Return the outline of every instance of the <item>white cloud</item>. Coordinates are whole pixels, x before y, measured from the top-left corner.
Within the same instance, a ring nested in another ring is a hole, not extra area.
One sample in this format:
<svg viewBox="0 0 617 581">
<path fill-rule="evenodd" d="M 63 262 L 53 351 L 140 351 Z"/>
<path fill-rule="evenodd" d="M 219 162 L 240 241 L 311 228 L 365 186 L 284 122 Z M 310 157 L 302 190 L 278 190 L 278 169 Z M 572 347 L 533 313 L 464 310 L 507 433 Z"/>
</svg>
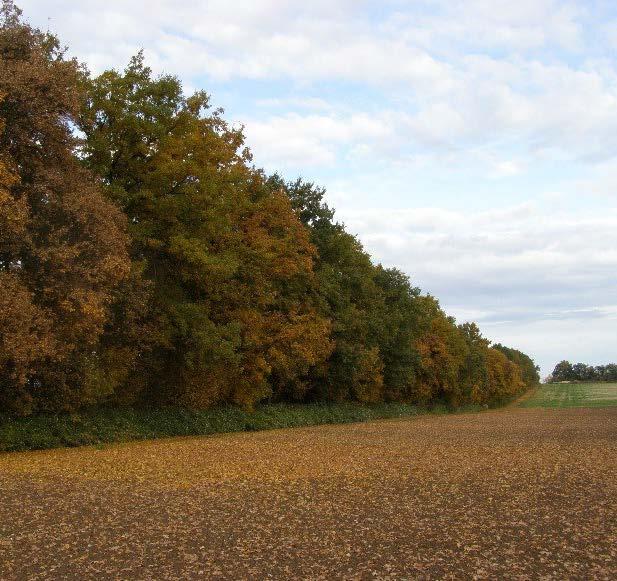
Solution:
<svg viewBox="0 0 617 581">
<path fill-rule="evenodd" d="M 341 116 L 334 114 L 329 115 L 317 114 L 302 115 L 295 113 L 271 117 L 264 121 L 255 119 L 245 121 L 245 131 L 248 143 L 258 154 L 258 161 L 274 168 L 290 164 L 306 166 L 335 163 L 340 146 L 360 146 L 365 143 L 374 146 L 386 147 L 390 140 L 394 139 L 393 121 L 386 116 L 373 117 L 363 113 Z"/>
<path fill-rule="evenodd" d="M 591 195 L 613 199 L 617 199 L 617 159 L 612 159 L 595 165 L 594 171 L 589 173 L 587 177 L 579 179 L 574 185 L 577 191 L 585 195 Z"/>
<path fill-rule="evenodd" d="M 408 40 L 414 39 L 427 46 L 443 45 L 447 47 L 453 43 L 462 43 L 467 46 L 489 48 L 507 48 L 521 51 L 536 49 L 549 45 L 554 45 L 571 50 L 579 49 L 581 42 L 581 32 L 579 22 L 582 10 L 574 3 L 557 0 L 521 0 L 514 2 L 507 0 L 439 0 L 430 5 L 439 7 L 425 14 L 406 11 L 406 3 L 399 3 L 400 9 L 389 22 L 389 29 L 404 34 Z"/>
<path fill-rule="evenodd" d="M 592 321 L 572 317 L 555 320 L 540 319 L 531 321 L 517 321 L 491 326 L 483 325 L 486 335 L 506 344 L 514 346 L 533 355 L 535 360 L 541 367 L 541 374 L 544 378 L 551 372 L 558 361 L 566 359 L 572 362 L 580 362 L 597 365 L 615 361 L 615 345 L 617 341 L 616 320 L 609 318 L 599 318 Z"/>
<path fill-rule="evenodd" d="M 332 104 L 323 99 L 314 97 L 293 97 L 291 98 L 275 98 L 261 99 L 256 102 L 256 106 L 272 109 L 300 109 L 318 111 L 329 111 L 334 108 Z"/>
<path fill-rule="evenodd" d="M 522 173 L 523 169 L 522 164 L 514 160 L 503 160 L 501 161 L 497 161 L 494 165 L 494 177 L 513 176 Z"/>
<path fill-rule="evenodd" d="M 489 143 L 495 148 L 524 142 L 528 154 L 594 161 L 613 157 L 617 151 L 617 73 L 611 59 L 586 60 L 574 66 L 559 54 L 551 59 L 536 51 L 552 48 L 581 49 L 586 5 L 554 0 L 442 0 L 430 3 L 385 2 L 384 17 L 369 16 L 370 3 L 349 1 L 287 2 L 280 0 L 232 3 L 215 0 L 179 4 L 170 0 L 125 2 L 118 0 L 94 0 L 77 4 L 68 0 L 22 0 L 27 15 L 43 24 L 52 15 L 51 27 L 96 71 L 109 66 L 121 66 L 142 46 L 155 69 L 176 73 L 195 86 L 199 78 L 230 82 L 234 79 L 284 80 L 302 86 L 341 81 L 382 90 L 381 101 L 403 126 L 395 132 L 428 150 L 459 150 Z M 332 148 L 321 137 L 318 149 L 308 136 L 296 135 L 290 149 L 300 151 L 298 141 L 309 141 L 309 159 L 332 164 Z M 496 176 L 516 175 L 522 166 L 504 165 L 486 169 Z M 356 152 L 371 149 L 371 144 L 351 143 Z M 312 98 L 312 105 L 325 106 L 323 99 Z M 489 53 L 492 48 L 504 51 L 499 57 Z"/>
<path fill-rule="evenodd" d="M 455 309 L 478 309 L 501 316 L 505 312 L 520 312 L 516 317 L 544 318 L 555 312 L 570 313 L 582 309 L 606 316 L 606 300 L 614 294 L 614 274 L 617 270 L 617 212 L 606 213 L 601 216 L 573 214 L 544 209 L 531 203 L 483 212 L 452 211 L 437 208 L 346 210 L 343 219 L 350 229 L 358 233 L 371 252 L 389 265 L 397 265 L 410 274 L 416 283 L 436 294 Z"/>
</svg>

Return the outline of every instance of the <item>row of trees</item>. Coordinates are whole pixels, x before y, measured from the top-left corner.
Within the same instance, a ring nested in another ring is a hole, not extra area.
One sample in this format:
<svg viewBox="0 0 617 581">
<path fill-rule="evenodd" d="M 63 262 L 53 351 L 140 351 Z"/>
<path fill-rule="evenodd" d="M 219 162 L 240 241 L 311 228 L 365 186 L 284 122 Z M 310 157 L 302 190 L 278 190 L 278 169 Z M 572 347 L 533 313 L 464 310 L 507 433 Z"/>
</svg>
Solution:
<svg viewBox="0 0 617 581">
<path fill-rule="evenodd" d="M 124 72 L 108 71 L 93 79 L 75 60 L 68 60 L 55 37 L 26 25 L 11 1 L 4 0 L 0 25 L 0 410 L 21 414 L 74 409 L 98 403 L 205 406 L 231 403 L 249 407 L 263 401 L 408 401 L 426 404 L 439 400 L 455 405 L 467 402 L 488 403 L 511 397 L 539 380 L 536 366 L 525 354 L 497 345 L 492 348 L 474 323 L 459 325 L 442 311 L 436 298 L 421 294 L 400 271 L 373 264 L 360 242 L 335 220 L 333 211 L 324 203 L 324 190 L 305 180 L 289 182 L 254 167 L 241 130 L 227 124 L 220 110 L 211 110 L 205 92 L 185 97 L 179 80 L 172 76 L 153 77 L 141 54 L 133 58 Z"/>
<path fill-rule="evenodd" d="M 617 382 L 617 364 L 610 364 L 593 366 L 582 363 L 571 364 L 568 360 L 563 360 L 556 365 L 554 370 L 547 380 L 549 382 L 572 381 Z"/>
</svg>

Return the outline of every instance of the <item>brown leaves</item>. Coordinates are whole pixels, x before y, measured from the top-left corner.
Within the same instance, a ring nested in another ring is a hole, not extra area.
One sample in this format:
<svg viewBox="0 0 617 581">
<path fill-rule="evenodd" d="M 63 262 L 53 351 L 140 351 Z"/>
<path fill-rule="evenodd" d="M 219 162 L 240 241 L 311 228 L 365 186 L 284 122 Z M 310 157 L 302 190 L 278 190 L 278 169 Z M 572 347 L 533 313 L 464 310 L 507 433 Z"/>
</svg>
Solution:
<svg viewBox="0 0 617 581">
<path fill-rule="evenodd" d="M 21 390 L 25 389 L 25 384 L 28 377 L 36 368 L 36 363 L 40 363 L 57 349 L 55 338 L 50 334 L 51 322 L 48 313 L 33 302 L 33 295 L 22 283 L 16 273 L 0 272 L 0 368 L 6 377 Z"/>
<path fill-rule="evenodd" d="M 48 37 L 15 20 L 12 25 L 0 28 L 0 187 L 0 320 L 4 322 L 0 327 L 0 381 L 22 391 L 30 389 L 29 399 L 39 392 L 68 389 L 64 383 L 71 376 L 71 389 L 75 394 L 84 389 L 86 379 L 78 371 L 82 357 L 89 357 L 108 317 L 108 307 L 113 290 L 128 275 L 129 267 L 123 217 L 117 209 L 103 198 L 92 178 L 79 164 L 73 153 L 74 140 L 67 121 L 77 112 L 79 100 L 78 80 L 80 73 L 75 62 L 65 61 Z M 5 392 L 0 399 L 18 411 L 19 405 Z M 64 408 L 80 401 L 76 396 L 60 403 Z M 51 366 L 56 366 L 56 371 L 46 378 Z"/>
<path fill-rule="evenodd" d="M 6 164 L 0 159 L 0 247 L 5 248 L 5 252 L 9 250 L 13 253 L 15 253 L 20 244 L 27 242 L 27 235 L 28 207 L 24 197 L 16 198 L 11 192 L 12 188 L 19 182 L 18 177 L 14 172 L 10 171 Z"/>
</svg>

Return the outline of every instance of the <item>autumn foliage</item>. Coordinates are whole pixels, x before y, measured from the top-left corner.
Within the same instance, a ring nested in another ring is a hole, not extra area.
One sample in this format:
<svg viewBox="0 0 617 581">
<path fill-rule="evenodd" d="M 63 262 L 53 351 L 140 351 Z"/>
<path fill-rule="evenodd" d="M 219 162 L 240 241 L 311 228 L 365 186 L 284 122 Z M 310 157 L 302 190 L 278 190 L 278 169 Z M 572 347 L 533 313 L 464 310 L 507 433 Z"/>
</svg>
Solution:
<svg viewBox="0 0 617 581">
<path fill-rule="evenodd" d="M 113 291 L 127 277 L 129 270 L 125 217 L 104 195 L 91 173 L 81 166 L 75 154 L 77 143 L 68 123 L 77 117 L 82 97 L 78 89 L 81 72 L 76 62 L 65 60 L 56 39 L 20 24 L 17 13 L 5 2 L 0 36 L 0 401 L 4 407 L 25 413 L 36 409 L 69 408 L 97 401 L 100 395 L 91 381 L 92 369 L 97 366 L 98 342 L 106 322 Z"/>
<path fill-rule="evenodd" d="M 202 91 L 186 97 L 176 76 L 154 77 L 139 53 L 123 72 L 108 71 L 94 78 L 74 61 L 66 59 L 55 37 L 25 25 L 13 4 L 5 0 L 0 18 L 0 410 L 20 414 L 51 410 L 74 410 L 90 404 L 179 405 L 200 408 L 231 403 L 250 408 L 263 401 L 327 401 L 447 403 L 492 403 L 515 395 L 538 380 L 535 365 L 520 352 L 490 345 L 474 324 L 459 325 L 442 311 L 436 299 L 421 294 L 401 271 L 375 266 L 359 241 L 334 220 L 334 213 L 324 202 L 324 190 L 300 179 L 291 183 L 254 167 L 241 130 L 228 124 Z"/>
</svg>

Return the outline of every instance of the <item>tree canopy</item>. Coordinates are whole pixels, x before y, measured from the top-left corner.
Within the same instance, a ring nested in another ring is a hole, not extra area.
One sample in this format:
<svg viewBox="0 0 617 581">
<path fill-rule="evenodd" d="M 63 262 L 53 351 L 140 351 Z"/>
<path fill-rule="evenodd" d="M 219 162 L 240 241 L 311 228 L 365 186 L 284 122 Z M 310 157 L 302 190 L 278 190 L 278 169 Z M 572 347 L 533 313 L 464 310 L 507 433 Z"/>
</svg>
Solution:
<svg viewBox="0 0 617 581">
<path fill-rule="evenodd" d="M 0 13 L 0 389 L 0 400 L 6 408 L 26 411 L 51 408 L 68 408 L 93 401 L 102 396 L 91 381 L 98 356 L 98 343 L 107 319 L 114 290 L 126 279 L 129 269 L 125 218 L 119 209 L 103 195 L 92 174 L 81 165 L 75 155 L 76 142 L 70 125 L 76 123 L 82 98 L 79 82 L 82 72 L 76 61 L 66 60 L 56 38 L 33 29 L 20 21 L 18 10 L 6 1 Z"/>
<path fill-rule="evenodd" d="M 595 366 L 582 363 L 573 364 L 566 360 L 563 360 L 556 365 L 553 372 L 549 378 L 549 381 L 559 382 L 562 381 L 577 381 L 581 382 L 585 381 L 594 382 L 617 382 L 617 364 L 613 363 Z"/>
<path fill-rule="evenodd" d="M 67 59 L 56 38 L 26 25 L 11 2 L 5 0 L 0 17 L 0 404 L 2 410 L 25 414 L 46 410 L 75 410 L 90 404 L 177 405 L 196 407 L 235 404 L 250 408 L 264 401 L 326 401 L 446 403 L 455 406 L 467 403 L 490 404 L 510 398 L 538 381 L 537 368 L 528 356 L 514 349 L 490 344 L 474 323 L 457 324 L 431 295 L 424 295 L 402 271 L 374 263 L 357 238 L 348 232 L 325 201 L 326 190 L 309 181 L 266 174 L 254 166 L 241 129 L 230 125 L 202 91 L 186 96 L 178 77 L 153 75 L 139 52 L 122 71 L 111 70 L 94 77 L 75 61 Z"/>
</svg>

